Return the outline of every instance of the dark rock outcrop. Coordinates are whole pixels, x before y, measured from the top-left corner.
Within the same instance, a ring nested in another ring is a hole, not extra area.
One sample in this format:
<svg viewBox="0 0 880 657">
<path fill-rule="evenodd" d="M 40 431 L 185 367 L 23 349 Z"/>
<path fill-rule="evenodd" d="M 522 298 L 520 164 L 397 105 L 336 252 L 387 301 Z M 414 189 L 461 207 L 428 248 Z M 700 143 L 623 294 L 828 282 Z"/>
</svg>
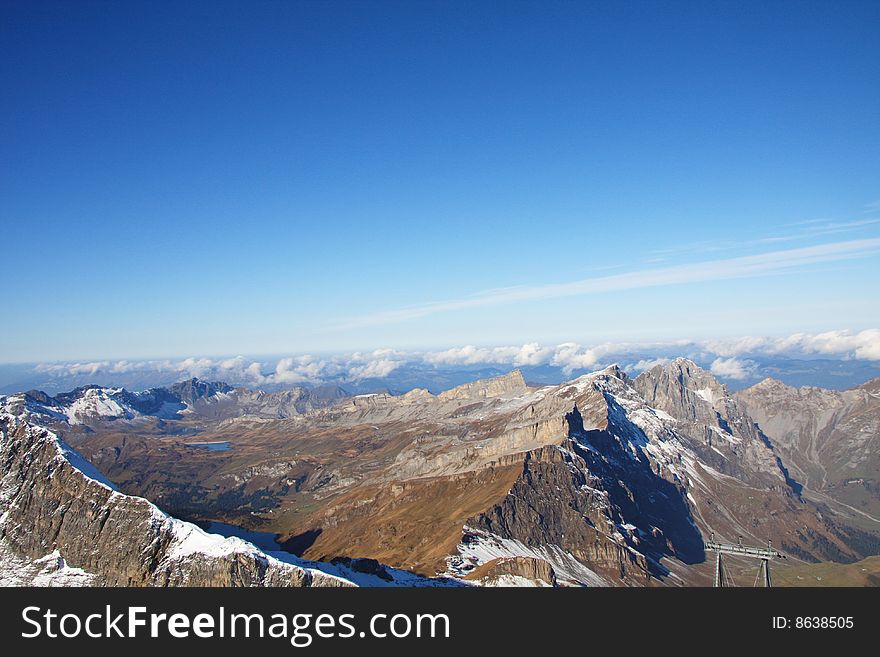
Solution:
<svg viewBox="0 0 880 657">
<path fill-rule="evenodd" d="M 528 453 L 524 458 L 522 474 L 516 481 L 507 496 L 492 508 L 469 521 L 468 526 L 498 537 L 513 539 L 531 548 L 554 545 L 569 553 L 582 563 L 599 572 L 609 574 L 615 579 L 647 581 L 648 569 L 644 557 L 613 538 L 613 521 L 606 515 L 607 505 L 604 495 L 597 489 L 585 462 L 578 454 L 553 447 L 546 447 Z"/>
<path fill-rule="evenodd" d="M 204 398 L 231 391 L 233 388 L 222 382 L 207 382 L 193 377 L 192 379 L 174 384 L 168 388 L 169 392 L 181 401 L 191 406 L 197 401 Z"/>
<path fill-rule="evenodd" d="M 557 576 L 552 566 L 545 560 L 532 557 L 514 556 L 516 557 L 499 558 L 486 563 L 473 570 L 466 578 L 467 580 L 476 581 L 489 586 L 505 585 L 505 576 L 525 579 L 539 586 L 548 586 L 553 587 L 558 586 Z"/>
</svg>

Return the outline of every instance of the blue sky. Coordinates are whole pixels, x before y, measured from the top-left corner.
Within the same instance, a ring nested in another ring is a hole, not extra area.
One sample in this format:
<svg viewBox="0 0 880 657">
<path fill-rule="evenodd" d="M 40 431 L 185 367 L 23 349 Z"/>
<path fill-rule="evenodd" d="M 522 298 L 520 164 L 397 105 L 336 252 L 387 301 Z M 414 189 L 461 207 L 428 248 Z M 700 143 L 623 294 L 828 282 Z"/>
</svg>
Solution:
<svg viewBox="0 0 880 657">
<path fill-rule="evenodd" d="M 0 328 L 0 362 L 291 353 L 569 341 L 699 339 L 740 335 L 771 335 L 880 327 L 880 45 L 880 2 L 383 3 L 170 3 L 4 2 L 0 8 L 0 67 L 4 91 L 0 111 L 0 193 L 6 309 Z"/>
</svg>

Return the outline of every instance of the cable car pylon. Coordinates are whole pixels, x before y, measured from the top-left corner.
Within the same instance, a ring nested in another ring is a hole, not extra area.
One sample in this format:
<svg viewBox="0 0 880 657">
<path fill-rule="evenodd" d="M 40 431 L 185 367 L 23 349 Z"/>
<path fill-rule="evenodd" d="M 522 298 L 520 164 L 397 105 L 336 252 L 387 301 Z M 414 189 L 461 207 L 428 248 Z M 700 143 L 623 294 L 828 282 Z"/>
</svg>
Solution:
<svg viewBox="0 0 880 657">
<path fill-rule="evenodd" d="M 737 544 L 728 544 L 715 541 L 714 531 L 709 541 L 704 544 L 704 549 L 714 551 L 716 555 L 716 560 L 714 582 L 714 587 L 725 587 L 730 585 L 725 582 L 725 573 L 722 556 L 723 554 L 757 558 L 761 560 L 759 578 L 763 579 L 764 586 L 768 588 L 772 587 L 772 581 L 770 571 L 770 561 L 775 558 L 787 558 L 783 554 L 772 548 L 772 542 L 768 540 L 767 548 L 743 545 L 741 536 Z"/>
</svg>

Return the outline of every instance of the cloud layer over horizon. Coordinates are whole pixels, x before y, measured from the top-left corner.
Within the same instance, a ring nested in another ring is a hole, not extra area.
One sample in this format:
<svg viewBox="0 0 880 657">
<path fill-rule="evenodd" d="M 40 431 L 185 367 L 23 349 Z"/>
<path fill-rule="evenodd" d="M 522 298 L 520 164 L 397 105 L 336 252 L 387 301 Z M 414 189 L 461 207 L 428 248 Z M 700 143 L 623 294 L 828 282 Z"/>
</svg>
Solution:
<svg viewBox="0 0 880 657">
<path fill-rule="evenodd" d="M 168 381 L 194 377 L 226 381 L 231 384 L 262 386 L 318 385 L 324 383 L 354 383 L 387 377 L 403 366 L 443 369 L 480 366 L 557 368 L 564 375 L 595 369 L 617 362 L 628 372 L 635 374 L 680 356 L 700 359 L 718 377 L 736 381 L 754 377 L 756 363 L 751 359 L 759 356 L 810 357 L 831 357 L 848 360 L 880 361 L 880 329 L 872 328 L 859 331 L 837 330 L 814 334 L 798 333 L 783 337 L 743 337 L 701 341 L 683 340 L 651 343 L 613 342 L 585 345 L 573 342 L 545 346 L 535 342 L 518 345 L 483 347 L 469 345 L 434 351 L 406 351 L 386 349 L 316 357 L 304 354 L 263 361 L 241 356 L 230 358 L 190 358 L 140 361 L 128 360 L 37 364 L 32 372 L 53 379 L 96 377 L 107 378 L 152 375 Z"/>
</svg>

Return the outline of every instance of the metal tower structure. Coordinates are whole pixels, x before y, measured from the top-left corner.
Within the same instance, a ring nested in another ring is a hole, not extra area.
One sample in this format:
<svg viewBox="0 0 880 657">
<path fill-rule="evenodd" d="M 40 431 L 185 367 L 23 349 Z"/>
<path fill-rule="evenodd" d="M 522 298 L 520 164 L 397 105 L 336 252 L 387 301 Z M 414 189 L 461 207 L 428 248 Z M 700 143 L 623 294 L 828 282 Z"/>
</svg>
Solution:
<svg viewBox="0 0 880 657">
<path fill-rule="evenodd" d="M 772 543 L 768 540 L 767 548 L 747 546 L 743 545 L 741 536 L 737 545 L 715 542 L 713 532 L 710 540 L 703 545 L 706 550 L 713 550 L 716 554 L 716 560 L 714 586 L 719 587 L 730 586 L 725 581 L 722 554 L 759 558 L 761 562 L 758 578 L 763 580 L 764 586 L 768 588 L 772 586 L 769 561 L 775 558 L 785 558 L 785 556 L 772 548 Z"/>
</svg>

